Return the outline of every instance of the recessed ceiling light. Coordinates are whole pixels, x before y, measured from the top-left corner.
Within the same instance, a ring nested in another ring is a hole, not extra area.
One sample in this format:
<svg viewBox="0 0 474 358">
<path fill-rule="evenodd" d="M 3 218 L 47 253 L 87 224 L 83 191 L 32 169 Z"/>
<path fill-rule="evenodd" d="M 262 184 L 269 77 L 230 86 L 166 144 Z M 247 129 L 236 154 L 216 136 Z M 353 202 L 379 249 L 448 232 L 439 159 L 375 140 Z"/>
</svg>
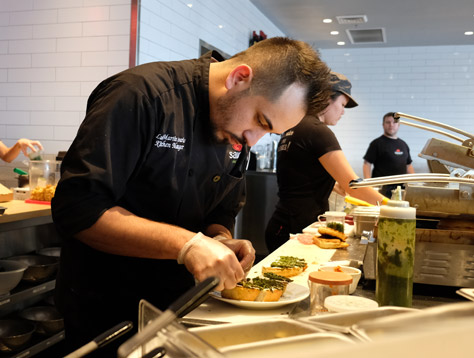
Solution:
<svg viewBox="0 0 474 358">
<path fill-rule="evenodd" d="M 193 4 L 192 3 L 188 3 L 187 6 L 190 8 L 192 8 Z"/>
<path fill-rule="evenodd" d="M 463 34 L 470 36 L 468 35 L 474 35 L 474 32 L 472 31 L 467 31 Z"/>
<path fill-rule="evenodd" d="M 224 26 L 222 25 L 218 25 L 218 26 L 221 30 Z"/>
<path fill-rule="evenodd" d="M 333 35 L 338 35 L 339 33 L 339 31 L 331 31 L 330 34 Z"/>
<path fill-rule="evenodd" d="M 337 45 L 341 46 L 345 45 L 345 42 L 343 41 L 339 41 L 338 43 L 337 41 Z"/>
<path fill-rule="evenodd" d="M 323 23 L 332 23 L 332 19 L 328 18 L 324 19 L 323 18 Z"/>
</svg>

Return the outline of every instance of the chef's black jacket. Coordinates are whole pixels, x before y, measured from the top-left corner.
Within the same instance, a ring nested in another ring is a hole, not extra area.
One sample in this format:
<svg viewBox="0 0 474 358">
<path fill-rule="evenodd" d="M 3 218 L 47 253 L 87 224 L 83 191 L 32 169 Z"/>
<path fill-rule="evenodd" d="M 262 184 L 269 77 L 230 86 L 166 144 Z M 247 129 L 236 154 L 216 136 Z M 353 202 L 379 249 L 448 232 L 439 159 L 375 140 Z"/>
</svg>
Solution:
<svg viewBox="0 0 474 358">
<path fill-rule="evenodd" d="M 202 231 L 210 224 L 221 224 L 232 231 L 235 217 L 244 202 L 244 175 L 248 148 L 234 148 L 226 144 L 216 144 L 213 138 L 209 115 L 209 69 L 212 58 L 223 59 L 214 51 L 194 60 L 149 63 L 125 71 L 103 81 L 92 93 L 88 100 L 86 116 L 61 166 L 61 178 L 52 202 L 53 221 L 64 241 L 57 285 L 57 301 L 66 316 L 66 336 L 70 325 L 70 331 L 91 331 L 89 338 L 125 319 L 135 320 L 138 314 L 138 301 L 144 298 L 162 310 L 195 283 L 191 274 L 174 260 L 152 260 L 112 255 L 92 249 L 73 237 L 77 233 L 93 225 L 105 211 L 114 206 L 120 206 L 141 217 L 180 226 L 195 232 Z"/>
</svg>

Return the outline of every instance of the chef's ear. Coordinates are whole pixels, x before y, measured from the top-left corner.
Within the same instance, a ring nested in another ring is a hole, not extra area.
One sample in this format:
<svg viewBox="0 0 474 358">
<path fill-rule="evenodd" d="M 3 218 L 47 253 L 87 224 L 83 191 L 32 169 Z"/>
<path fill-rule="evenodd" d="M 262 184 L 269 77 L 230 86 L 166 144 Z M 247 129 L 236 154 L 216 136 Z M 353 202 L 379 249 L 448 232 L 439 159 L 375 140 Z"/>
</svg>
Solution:
<svg viewBox="0 0 474 358">
<path fill-rule="evenodd" d="M 250 85 L 251 81 L 253 77 L 253 72 L 251 67 L 247 65 L 243 64 L 234 68 L 228 75 L 225 82 L 225 87 L 229 90 L 235 87 L 240 90 L 247 89 Z"/>
</svg>

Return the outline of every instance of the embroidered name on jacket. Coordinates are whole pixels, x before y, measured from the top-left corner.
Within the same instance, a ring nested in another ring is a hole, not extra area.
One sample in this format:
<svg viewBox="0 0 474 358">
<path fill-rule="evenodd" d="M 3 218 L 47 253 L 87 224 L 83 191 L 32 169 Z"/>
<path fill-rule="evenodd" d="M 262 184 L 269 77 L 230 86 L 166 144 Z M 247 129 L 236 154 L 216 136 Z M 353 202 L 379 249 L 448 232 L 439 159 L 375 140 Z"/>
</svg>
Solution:
<svg viewBox="0 0 474 358">
<path fill-rule="evenodd" d="M 178 151 L 180 151 L 184 149 L 184 145 L 186 141 L 186 138 L 182 137 L 171 136 L 167 134 L 160 134 L 156 136 L 155 146 L 158 148 L 169 148 Z"/>
<path fill-rule="evenodd" d="M 404 154 L 403 151 L 399 150 L 401 149 L 396 149 L 394 153 L 396 155 L 403 155 Z"/>
</svg>

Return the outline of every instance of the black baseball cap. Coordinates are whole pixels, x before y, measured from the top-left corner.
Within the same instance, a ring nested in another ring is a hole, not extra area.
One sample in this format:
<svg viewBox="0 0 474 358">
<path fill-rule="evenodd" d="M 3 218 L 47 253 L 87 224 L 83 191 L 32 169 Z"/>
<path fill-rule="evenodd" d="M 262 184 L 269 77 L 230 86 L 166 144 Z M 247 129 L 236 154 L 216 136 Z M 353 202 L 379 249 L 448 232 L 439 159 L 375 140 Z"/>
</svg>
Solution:
<svg viewBox="0 0 474 358">
<path fill-rule="evenodd" d="M 358 103 L 352 98 L 351 93 L 351 89 L 352 85 L 348 78 L 342 74 L 335 72 L 331 72 L 331 87 L 334 92 L 340 92 L 348 97 L 348 102 L 345 107 L 348 108 L 352 108 L 358 106 Z"/>
</svg>

